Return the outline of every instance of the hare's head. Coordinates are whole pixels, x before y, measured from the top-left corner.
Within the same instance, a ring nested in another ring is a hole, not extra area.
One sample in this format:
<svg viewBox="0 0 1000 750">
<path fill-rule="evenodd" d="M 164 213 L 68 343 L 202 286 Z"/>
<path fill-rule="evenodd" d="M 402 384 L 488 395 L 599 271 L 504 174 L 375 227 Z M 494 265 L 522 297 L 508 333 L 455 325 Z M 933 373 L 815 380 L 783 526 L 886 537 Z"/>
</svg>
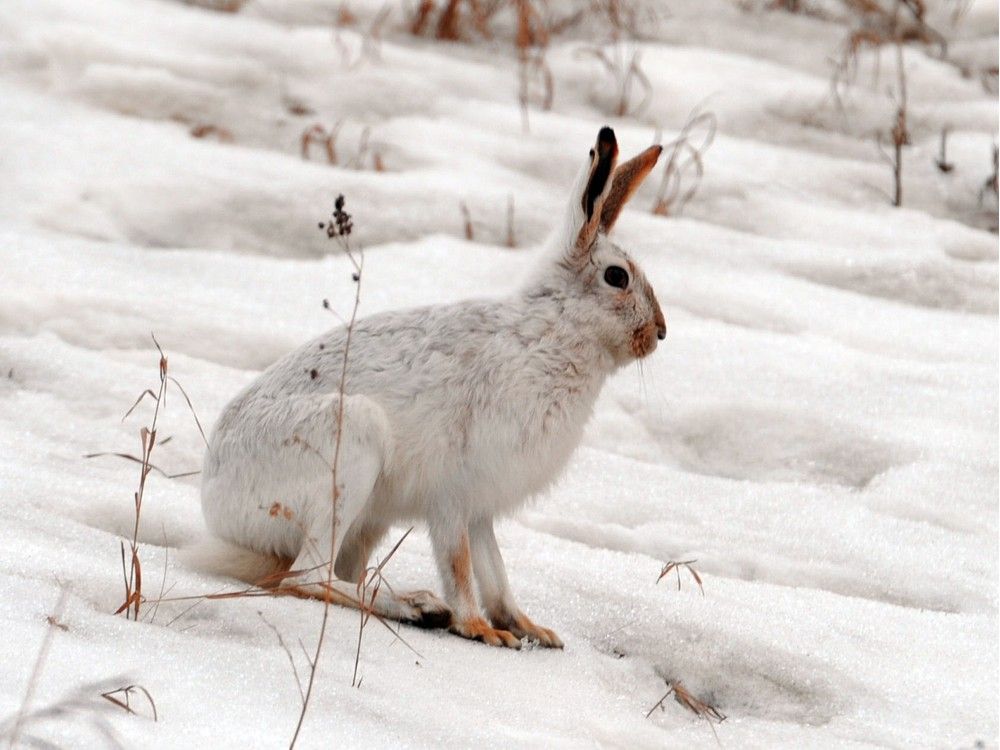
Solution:
<svg viewBox="0 0 1000 750">
<path fill-rule="evenodd" d="M 580 301 L 576 315 L 586 317 L 587 328 L 594 331 L 618 364 L 648 356 L 666 336 L 665 319 L 653 290 L 637 263 L 621 248 L 607 238 L 624 205 L 652 169 L 663 148 L 654 145 L 616 168 L 618 148 L 612 128 L 603 127 L 571 193 L 566 223 L 559 240 L 559 271 L 572 290 L 571 297 Z"/>
</svg>

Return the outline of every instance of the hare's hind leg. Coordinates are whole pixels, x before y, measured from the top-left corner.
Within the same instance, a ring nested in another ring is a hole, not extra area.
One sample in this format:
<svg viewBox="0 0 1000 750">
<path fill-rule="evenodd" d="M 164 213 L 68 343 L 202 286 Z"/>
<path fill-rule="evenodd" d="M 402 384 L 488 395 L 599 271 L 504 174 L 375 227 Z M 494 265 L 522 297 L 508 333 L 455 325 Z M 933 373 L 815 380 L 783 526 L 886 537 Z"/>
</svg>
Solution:
<svg viewBox="0 0 1000 750">
<path fill-rule="evenodd" d="M 343 566 L 337 556 L 341 550 L 358 548 L 357 529 L 385 529 L 389 520 L 375 517 L 373 494 L 379 478 L 392 457 L 391 425 L 380 405 L 365 397 L 319 394 L 241 405 L 223 416 L 212 440 L 203 481 L 203 507 L 208 526 L 220 537 L 262 554 L 277 554 L 294 560 L 279 586 L 293 594 L 359 607 L 356 573 L 365 569 L 364 560 Z M 383 586 L 368 604 L 378 616 L 429 626 L 443 626 L 451 619 L 448 607 L 431 595 L 395 595 Z M 350 580 L 337 579 L 350 567 Z"/>
<path fill-rule="evenodd" d="M 360 587 L 369 555 L 387 529 L 387 522 L 374 514 L 372 495 L 381 472 L 390 459 L 391 438 L 388 420 L 379 405 L 362 396 L 344 396 L 343 413 L 338 409 L 336 400 L 326 408 L 316 413 L 317 424 L 299 426 L 299 433 L 310 446 L 324 443 L 323 435 L 331 436 L 326 447 L 325 478 L 319 479 L 320 491 L 311 501 L 300 552 L 293 563 L 291 574 L 284 584 L 296 594 L 357 608 L 363 604 L 379 616 L 424 627 L 446 627 L 451 621 L 451 612 L 448 606 L 428 592 L 396 593 L 382 585 L 373 593 L 364 593 Z"/>
</svg>

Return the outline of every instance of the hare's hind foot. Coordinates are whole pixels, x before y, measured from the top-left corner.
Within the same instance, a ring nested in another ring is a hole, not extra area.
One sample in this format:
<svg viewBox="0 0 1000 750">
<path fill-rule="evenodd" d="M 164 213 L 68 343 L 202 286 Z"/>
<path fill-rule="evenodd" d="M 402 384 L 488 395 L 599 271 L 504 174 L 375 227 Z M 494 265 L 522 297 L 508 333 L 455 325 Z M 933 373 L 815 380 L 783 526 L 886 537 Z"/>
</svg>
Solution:
<svg viewBox="0 0 1000 750">
<path fill-rule="evenodd" d="M 401 615 L 398 619 L 403 622 L 422 628 L 429 629 L 448 628 L 452 622 L 453 617 L 452 612 L 448 605 L 429 591 L 416 591 L 397 594 L 395 598 L 401 609 Z"/>
<path fill-rule="evenodd" d="M 506 630 L 494 628 L 481 617 L 474 617 L 464 621 L 453 622 L 449 629 L 453 633 L 472 640 L 477 640 L 491 646 L 521 649 L 521 642 L 514 634 Z"/>
<path fill-rule="evenodd" d="M 532 641 L 536 641 L 539 645 L 548 648 L 562 649 L 564 645 L 562 641 L 554 631 L 536 624 L 521 611 L 515 614 L 490 617 L 493 625 L 498 628 L 502 628 L 510 632 L 519 638 L 526 638 Z"/>
</svg>

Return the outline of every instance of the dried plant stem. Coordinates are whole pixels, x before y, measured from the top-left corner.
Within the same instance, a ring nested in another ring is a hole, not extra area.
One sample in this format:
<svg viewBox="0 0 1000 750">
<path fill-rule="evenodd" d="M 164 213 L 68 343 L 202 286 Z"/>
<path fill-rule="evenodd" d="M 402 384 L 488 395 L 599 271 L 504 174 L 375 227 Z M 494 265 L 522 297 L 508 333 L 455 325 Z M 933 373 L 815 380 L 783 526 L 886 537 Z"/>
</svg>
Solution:
<svg viewBox="0 0 1000 750">
<path fill-rule="evenodd" d="M 30 709 L 30 705 L 32 701 L 51 646 L 55 631 L 63 627 L 60 622 L 60 618 L 64 610 L 69 591 L 63 586 L 53 612 L 47 619 L 49 626 L 46 630 L 41 647 L 32 670 L 22 702 L 9 737 L 9 748 L 15 748 Z"/>
</svg>

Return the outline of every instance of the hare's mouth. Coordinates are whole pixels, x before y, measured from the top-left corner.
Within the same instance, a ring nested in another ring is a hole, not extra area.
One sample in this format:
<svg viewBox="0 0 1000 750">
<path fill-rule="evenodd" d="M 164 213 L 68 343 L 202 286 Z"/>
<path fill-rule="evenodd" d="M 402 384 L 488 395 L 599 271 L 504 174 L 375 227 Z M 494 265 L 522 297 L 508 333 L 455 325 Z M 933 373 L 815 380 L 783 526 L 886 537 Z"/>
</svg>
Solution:
<svg viewBox="0 0 1000 750">
<path fill-rule="evenodd" d="M 658 341 L 658 330 L 657 325 L 653 320 L 636 329 L 633 333 L 631 337 L 630 347 L 633 355 L 638 359 L 644 358 L 656 349 Z"/>
</svg>

